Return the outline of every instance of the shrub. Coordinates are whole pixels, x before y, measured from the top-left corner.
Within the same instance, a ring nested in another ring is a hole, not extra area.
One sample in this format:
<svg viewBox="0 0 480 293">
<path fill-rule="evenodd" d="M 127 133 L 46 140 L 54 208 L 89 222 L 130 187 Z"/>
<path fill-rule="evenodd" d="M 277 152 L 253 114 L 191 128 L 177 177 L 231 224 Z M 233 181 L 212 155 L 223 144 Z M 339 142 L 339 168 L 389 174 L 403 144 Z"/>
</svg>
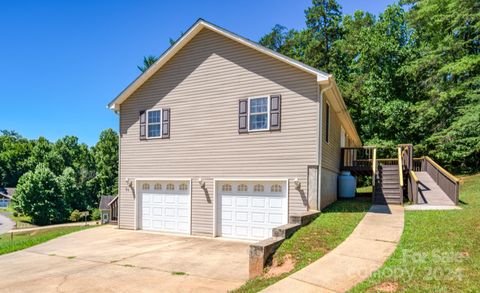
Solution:
<svg viewBox="0 0 480 293">
<path fill-rule="evenodd" d="M 17 211 L 14 211 L 13 214 L 14 217 L 18 217 L 19 215 Z"/>
<path fill-rule="evenodd" d="M 95 220 L 96 221 L 101 219 L 101 213 L 100 209 L 96 208 L 98 209 L 93 209 L 92 214 L 92 220 Z"/>
<path fill-rule="evenodd" d="M 75 222 L 79 221 L 81 218 L 83 214 L 78 210 L 73 210 L 71 214 L 69 219 L 71 220 L 69 221 Z"/>
</svg>

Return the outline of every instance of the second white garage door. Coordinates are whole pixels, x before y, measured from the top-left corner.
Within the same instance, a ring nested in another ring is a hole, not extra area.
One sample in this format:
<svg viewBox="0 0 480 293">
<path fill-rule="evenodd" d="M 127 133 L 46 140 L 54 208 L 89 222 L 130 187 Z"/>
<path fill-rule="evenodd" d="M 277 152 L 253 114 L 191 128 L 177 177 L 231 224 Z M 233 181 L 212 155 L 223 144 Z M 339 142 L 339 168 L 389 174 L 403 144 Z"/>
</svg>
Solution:
<svg viewBox="0 0 480 293">
<path fill-rule="evenodd" d="M 286 183 L 283 181 L 247 181 L 243 182 L 231 181 L 218 181 L 217 186 L 217 235 L 224 237 L 242 239 L 264 239 L 272 236 L 272 228 L 280 226 L 288 222 L 288 204 Z"/>
<path fill-rule="evenodd" d="M 159 231 L 190 234 L 190 186 L 189 181 L 146 181 L 140 183 L 139 203 L 141 202 L 139 220 L 140 228 L 144 230 Z"/>
</svg>

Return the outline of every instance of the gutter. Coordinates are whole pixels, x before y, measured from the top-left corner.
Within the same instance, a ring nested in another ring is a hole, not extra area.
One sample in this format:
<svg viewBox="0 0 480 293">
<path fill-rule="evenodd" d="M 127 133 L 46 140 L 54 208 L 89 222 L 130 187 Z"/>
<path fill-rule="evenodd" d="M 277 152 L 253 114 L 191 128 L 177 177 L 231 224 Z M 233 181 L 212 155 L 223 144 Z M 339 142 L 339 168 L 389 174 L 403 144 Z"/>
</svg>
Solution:
<svg viewBox="0 0 480 293">
<path fill-rule="evenodd" d="M 329 79 L 319 82 L 318 81 L 319 87 L 323 84 L 327 84 L 326 88 L 321 89 L 320 93 L 318 97 L 318 125 L 317 123 L 318 131 L 317 157 L 317 163 L 318 167 L 317 174 L 317 208 L 320 212 L 321 206 L 321 178 L 322 162 L 323 140 L 323 100 L 324 102 L 323 96 L 325 92 L 331 89 L 333 85 L 332 81 L 332 77 L 330 74 L 328 78 Z"/>
</svg>

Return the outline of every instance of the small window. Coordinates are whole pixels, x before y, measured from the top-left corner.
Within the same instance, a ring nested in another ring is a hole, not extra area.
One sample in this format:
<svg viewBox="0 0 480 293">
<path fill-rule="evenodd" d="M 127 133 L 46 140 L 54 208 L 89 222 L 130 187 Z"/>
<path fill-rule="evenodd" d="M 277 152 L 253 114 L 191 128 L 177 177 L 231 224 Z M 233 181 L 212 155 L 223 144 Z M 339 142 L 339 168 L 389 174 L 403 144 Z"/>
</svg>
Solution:
<svg viewBox="0 0 480 293">
<path fill-rule="evenodd" d="M 147 111 L 147 138 L 160 138 L 161 136 L 161 110 L 151 110 Z"/>
<path fill-rule="evenodd" d="M 264 192 L 264 186 L 260 184 L 256 184 L 255 186 L 254 184 L 254 192 Z"/>
<path fill-rule="evenodd" d="M 326 122 L 325 139 L 326 142 L 329 143 L 330 124 L 330 106 L 327 102 L 326 104 L 325 115 Z"/>
<path fill-rule="evenodd" d="M 282 186 L 278 184 L 275 184 L 271 186 L 271 192 L 282 192 Z"/>
<path fill-rule="evenodd" d="M 160 183 L 156 183 L 154 186 L 154 190 L 161 190 L 162 189 L 162 185 Z"/>
<path fill-rule="evenodd" d="M 249 98 L 249 130 L 269 130 L 269 97 L 260 97 L 258 98 Z"/>
<path fill-rule="evenodd" d="M 182 183 L 181 185 L 180 183 L 179 190 L 185 191 L 186 190 L 188 190 L 188 185 L 186 183 Z"/>
<path fill-rule="evenodd" d="M 142 189 L 145 190 L 149 190 L 150 189 L 150 185 L 148 183 L 144 183 L 142 186 Z"/>
<path fill-rule="evenodd" d="M 170 183 L 168 185 L 167 183 L 166 190 L 174 190 L 175 189 L 174 184 Z"/>
<path fill-rule="evenodd" d="M 248 190 L 248 186 L 244 184 L 241 184 L 237 186 L 237 191 L 240 192 L 247 192 Z"/>
<path fill-rule="evenodd" d="M 222 185 L 222 191 L 227 192 L 231 192 L 232 190 L 232 186 L 229 184 L 226 184 Z"/>
</svg>

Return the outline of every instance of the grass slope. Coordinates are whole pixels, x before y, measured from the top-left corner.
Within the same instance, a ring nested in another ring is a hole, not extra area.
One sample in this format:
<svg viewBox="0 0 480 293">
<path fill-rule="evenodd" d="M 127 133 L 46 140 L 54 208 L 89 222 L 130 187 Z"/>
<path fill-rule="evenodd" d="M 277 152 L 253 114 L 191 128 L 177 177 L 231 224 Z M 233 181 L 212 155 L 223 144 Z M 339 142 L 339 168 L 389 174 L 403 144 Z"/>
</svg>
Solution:
<svg viewBox="0 0 480 293">
<path fill-rule="evenodd" d="M 249 281 L 239 288 L 231 292 L 257 292 L 297 271 L 318 259 L 337 246 L 349 236 L 368 210 L 371 204 L 370 198 L 366 199 L 348 200 L 341 200 L 334 203 L 323 211 L 320 216 L 307 226 L 303 227 L 290 238 L 283 242 L 282 244 L 273 256 L 276 261 L 281 263 L 287 254 L 296 262 L 293 270 L 276 277 L 258 277 Z"/>
<path fill-rule="evenodd" d="M 12 239 L 11 234 L 4 234 L 0 235 L 0 255 L 12 252 L 30 247 L 50 240 L 70 233 L 79 231 L 87 229 L 93 226 L 77 226 L 75 227 L 61 227 L 31 232 L 19 234 L 14 234 Z"/>
<path fill-rule="evenodd" d="M 478 292 L 480 285 L 480 174 L 463 178 L 460 197 L 462 210 L 444 211 L 405 211 L 405 229 L 397 249 L 380 270 L 375 273 L 368 279 L 351 290 L 353 292 L 380 292 L 384 291 L 431 292 Z"/>
</svg>

